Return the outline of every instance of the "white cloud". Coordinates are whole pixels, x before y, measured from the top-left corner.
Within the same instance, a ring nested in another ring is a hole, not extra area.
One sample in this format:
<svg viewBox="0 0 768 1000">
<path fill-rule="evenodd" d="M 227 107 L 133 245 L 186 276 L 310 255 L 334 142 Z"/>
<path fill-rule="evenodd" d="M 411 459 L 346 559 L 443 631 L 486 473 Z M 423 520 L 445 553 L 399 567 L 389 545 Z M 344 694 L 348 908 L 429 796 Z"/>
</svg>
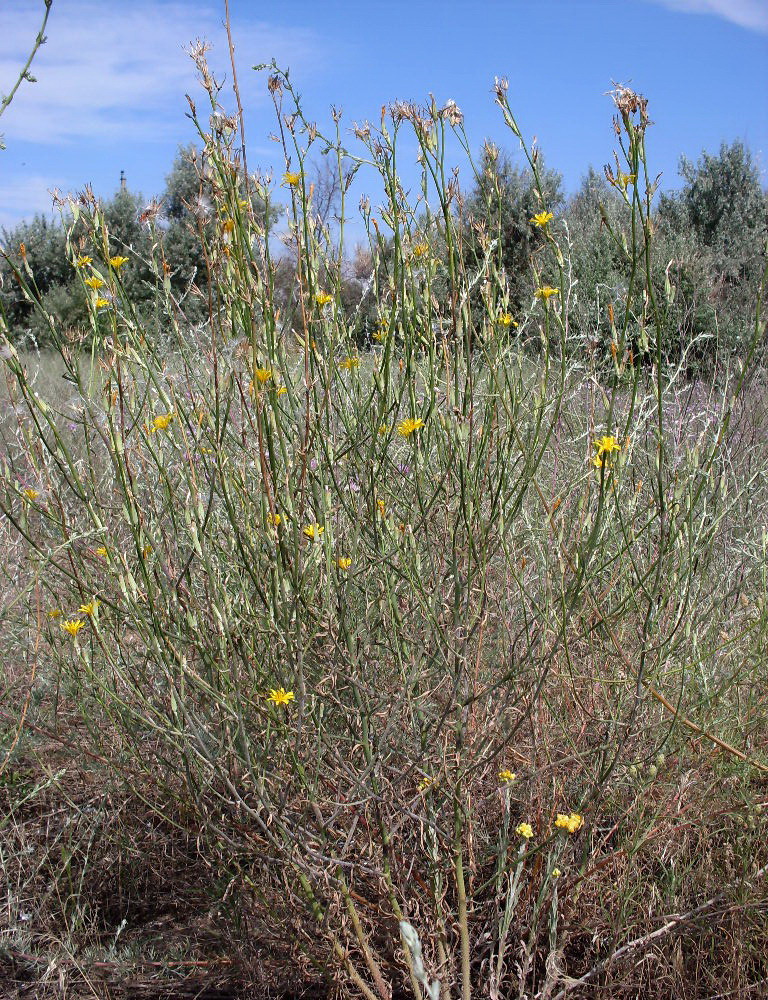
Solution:
<svg viewBox="0 0 768 1000">
<path fill-rule="evenodd" d="M 23 85 L 0 123 L 7 139 L 51 144 L 73 142 L 84 139 L 141 137 L 143 142 L 169 128 L 175 132 L 188 109 L 184 94 L 199 95 L 193 64 L 183 49 L 199 36 L 213 43 L 211 63 L 218 79 L 229 78 L 228 57 L 220 3 L 136 1 L 126 4 L 108 0 L 55 0 L 46 32 L 49 39 L 39 52 L 31 69 L 38 82 Z M 275 57 L 280 65 L 301 66 L 303 73 L 316 67 L 322 47 L 310 31 L 299 28 L 286 29 L 249 21 L 235 27 L 238 78 L 248 107 L 264 100 L 264 80 L 249 67 Z M 8 90 L 18 75 L 39 25 L 41 4 L 30 0 L 13 0 L 0 6 L 0 90 Z"/>
<path fill-rule="evenodd" d="M 768 33 L 768 0 L 650 0 L 673 10 L 686 13 L 715 15 L 747 29 L 763 33 Z"/>
<path fill-rule="evenodd" d="M 34 214 L 52 215 L 52 198 L 51 191 L 63 185 L 61 180 L 54 177 L 32 175 L 18 178 L 0 178 L 0 228 L 11 229 L 25 217 L 28 221 Z"/>
</svg>

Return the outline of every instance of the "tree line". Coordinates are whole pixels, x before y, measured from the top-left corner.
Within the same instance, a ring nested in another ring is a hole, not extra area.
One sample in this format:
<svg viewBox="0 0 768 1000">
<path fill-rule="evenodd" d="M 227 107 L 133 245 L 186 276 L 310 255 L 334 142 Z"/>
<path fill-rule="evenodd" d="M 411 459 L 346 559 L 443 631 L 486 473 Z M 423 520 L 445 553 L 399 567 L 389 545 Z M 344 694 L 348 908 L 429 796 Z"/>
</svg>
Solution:
<svg viewBox="0 0 768 1000">
<path fill-rule="evenodd" d="M 670 313 L 677 342 L 665 345 L 672 356 L 686 352 L 687 360 L 704 366 L 723 353 L 737 353 L 750 334 L 756 292 L 764 266 L 768 225 L 768 198 L 752 153 L 740 140 L 722 146 L 717 154 L 703 153 L 697 162 L 680 160 L 681 188 L 658 196 L 654 216 L 655 238 L 654 279 Z M 204 322 L 208 314 L 206 242 L 213 224 L 198 150 L 190 146 L 179 150 L 161 197 L 147 206 L 139 195 L 123 188 L 101 206 L 115 254 L 129 249 L 131 264 L 123 276 L 136 308 L 151 324 L 158 269 L 149 266 L 160 234 L 164 270 L 189 322 Z M 571 322 L 588 336 L 607 332 L 610 303 L 620 301 L 627 281 L 625 256 L 610 231 L 621 233 L 628 179 L 589 169 L 576 192 L 566 197 L 560 173 L 538 162 L 548 209 L 564 229 L 574 282 L 569 304 Z M 493 237 L 509 288 L 511 312 L 522 313 L 530 296 L 531 275 L 541 234 L 530 220 L 541 208 L 530 170 L 519 167 L 510 155 L 486 143 L 475 182 L 461 203 L 464 260 L 469 268 L 480 258 L 482 241 Z M 52 222 L 42 215 L 1 232 L 0 304 L 13 339 L 20 345 L 45 347 L 49 324 L 14 279 L 12 264 L 22 253 L 33 274 L 41 307 L 61 328 L 87 327 L 88 313 L 84 290 L 66 253 L 66 222 Z M 361 346 L 369 340 L 374 321 L 359 304 L 370 275 L 369 256 L 359 248 L 341 291 L 341 303 L 355 320 Z M 318 170 L 315 204 L 322 206 L 323 222 L 332 225 L 335 200 L 332 180 Z M 289 301 L 294 294 L 290 256 L 279 262 L 279 292 Z M 160 227 L 146 226 L 147 214 L 160 219 Z M 254 205 L 255 210 L 264 218 L 264 205 Z"/>
</svg>

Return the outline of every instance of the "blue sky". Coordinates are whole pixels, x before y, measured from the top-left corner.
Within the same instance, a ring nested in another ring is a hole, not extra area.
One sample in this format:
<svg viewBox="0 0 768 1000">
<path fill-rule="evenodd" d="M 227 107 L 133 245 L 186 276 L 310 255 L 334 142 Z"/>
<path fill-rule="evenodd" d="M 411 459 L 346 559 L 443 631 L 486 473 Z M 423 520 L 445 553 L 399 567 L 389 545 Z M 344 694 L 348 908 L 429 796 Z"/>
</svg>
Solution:
<svg viewBox="0 0 768 1000">
<path fill-rule="evenodd" d="M 649 114 L 655 125 L 647 137 L 652 169 L 663 172 L 662 187 L 676 187 L 679 155 L 695 158 L 737 138 L 749 144 L 768 184 L 768 0 L 390 0 L 386 2 L 230 0 L 240 81 L 246 107 L 250 165 L 283 170 L 278 148 L 268 140 L 274 120 L 263 77 L 249 68 L 274 57 L 290 71 L 310 117 L 329 127 L 331 104 L 343 107 L 345 123 L 378 119 L 381 106 L 397 99 L 424 101 L 431 91 L 441 105 L 450 97 L 461 107 L 474 149 L 487 137 L 513 152 L 517 141 L 504 127 L 490 91 L 496 74 L 508 76 L 510 101 L 527 136 L 535 135 L 549 165 L 563 173 L 567 190 L 574 190 L 590 163 L 599 169 L 613 158 L 612 105 L 606 94 L 616 80 L 649 96 Z M 53 0 L 47 40 L 31 69 L 39 82 L 24 86 L 0 122 L 7 149 L 0 153 L 0 227 L 51 209 L 50 189 L 77 190 L 90 182 L 98 195 L 112 196 L 125 169 L 130 188 L 148 196 L 160 193 L 179 144 L 194 138 L 184 93 L 201 96 L 185 46 L 199 36 L 212 42 L 211 62 L 224 73 L 226 54 L 222 0 L 131 0 Z M 7 92 L 37 30 L 43 0 L 5 0 L 0 7 L 0 91 Z"/>
</svg>

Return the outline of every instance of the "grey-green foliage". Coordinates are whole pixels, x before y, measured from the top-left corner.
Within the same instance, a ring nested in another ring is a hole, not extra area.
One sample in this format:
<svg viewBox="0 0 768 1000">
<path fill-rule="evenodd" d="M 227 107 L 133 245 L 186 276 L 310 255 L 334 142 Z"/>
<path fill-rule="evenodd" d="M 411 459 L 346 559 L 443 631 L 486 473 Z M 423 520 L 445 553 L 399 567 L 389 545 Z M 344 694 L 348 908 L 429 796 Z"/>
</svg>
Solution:
<svg viewBox="0 0 768 1000">
<path fill-rule="evenodd" d="M 69 217 L 55 223 L 38 214 L 31 223 L 22 222 L 11 230 L 3 230 L 0 263 L 0 302 L 12 337 L 16 342 L 44 346 L 50 332 L 46 314 L 53 315 L 57 324 L 65 329 L 87 326 L 87 304 L 81 281 L 67 254 L 66 231 L 71 222 Z M 129 263 L 122 271 L 121 277 L 139 312 L 151 300 L 152 275 L 147 262 L 151 253 L 151 241 L 148 231 L 138 222 L 143 199 L 129 191 L 122 190 L 102 206 L 110 237 L 109 254 L 129 256 Z M 22 268 L 24 255 L 31 271 L 30 288 L 44 309 L 37 309 L 14 276 L 14 268 Z M 81 243 L 80 249 L 98 261 L 100 255 L 92 246 Z M 76 247 L 80 242 L 77 226 L 72 233 Z"/>
<path fill-rule="evenodd" d="M 486 144 L 481 159 L 478 179 L 466 202 L 466 227 L 464 241 L 469 264 L 481 256 L 477 225 L 484 227 L 489 240 L 498 240 L 498 253 L 505 271 L 512 312 L 517 312 L 530 297 L 532 289 L 531 262 L 534 254 L 544 241 L 542 234 L 532 225 L 531 218 L 544 209 L 559 214 L 564 203 L 561 175 L 555 170 L 546 167 L 539 153 L 538 168 L 543 190 L 543 202 L 539 199 L 532 171 L 519 167 L 507 153 Z"/>
<path fill-rule="evenodd" d="M 621 197 L 603 176 L 590 167 L 576 193 L 569 199 L 564 215 L 567 226 L 572 262 L 577 282 L 571 301 L 572 314 L 570 318 L 583 330 L 608 332 L 606 307 L 609 303 L 615 306 L 616 302 L 626 291 L 626 254 L 611 236 L 604 220 L 608 221 L 613 232 L 618 234 L 624 232 L 625 207 Z"/>
<path fill-rule="evenodd" d="M 162 202 L 162 214 L 165 225 L 162 239 L 164 256 L 168 266 L 173 293 L 181 303 L 185 316 L 189 321 L 198 322 L 208 316 L 208 268 L 204 247 L 212 239 L 216 221 L 212 215 L 214 195 L 204 156 L 192 143 L 179 148 L 171 170 L 167 176 Z M 276 205 L 267 207 L 258 195 L 251 193 L 251 209 L 260 228 L 272 223 L 278 213 Z M 241 176 L 240 183 L 244 193 L 244 184 Z"/>
<path fill-rule="evenodd" d="M 163 239 L 165 257 L 170 270 L 171 286 L 176 297 L 182 301 L 185 313 L 190 320 L 196 321 L 204 317 L 207 311 L 206 295 L 202 294 L 188 294 L 194 289 L 203 292 L 207 283 L 207 270 L 202 239 L 210 234 L 212 205 L 210 185 L 204 181 L 200 154 L 194 144 L 179 148 L 171 170 L 167 176 L 163 202 L 163 216 L 167 225 Z"/>
<path fill-rule="evenodd" d="M 72 269 L 65 252 L 65 234 L 63 228 L 42 215 L 36 215 L 30 223 L 22 222 L 11 230 L 2 229 L 2 250 L 20 267 L 24 254 L 33 267 L 36 284 L 48 308 L 62 305 L 67 297 L 66 290 L 72 279 Z M 42 320 L 36 313 L 32 303 L 26 298 L 14 276 L 8 263 L 3 256 L 0 260 L 0 302 L 10 329 L 16 333 L 16 339 L 36 343 L 44 332 Z M 71 310 L 67 308 L 68 319 Z"/>
<path fill-rule="evenodd" d="M 122 188 L 101 206 L 109 236 L 109 254 L 129 256 L 129 263 L 121 269 L 121 278 L 137 312 L 149 321 L 151 317 L 155 276 L 149 262 L 158 249 L 154 240 L 162 239 L 164 255 L 169 264 L 172 289 L 179 299 L 184 298 L 184 309 L 190 319 L 197 320 L 205 313 L 203 296 L 184 296 L 193 282 L 206 284 L 205 258 L 194 211 L 204 204 L 198 168 L 198 155 L 192 146 L 179 150 L 169 175 L 161 204 L 165 225 L 153 229 L 143 222 L 147 205 L 140 194 Z M 0 301 L 14 340 L 43 346 L 48 338 L 48 325 L 43 315 L 24 294 L 13 275 L 13 266 L 23 266 L 19 249 L 23 243 L 39 299 L 46 313 L 52 313 L 61 326 L 74 328 L 88 326 L 87 305 L 81 282 L 66 253 L 66 229 L 72 220 L 68 218 L 54 222 L 39 214 L 29 223 L 23 222 L 10 230 L 3 230 L 1 244 L 5 256 L 0 258 Z M 83 253 L 92 254 L 97 263 L 103 255 L 102 250 L 80 241 L 76 226 L 72 241 Z"/>
<path fill-rule="evenodd" d="M 768 237 L 768 199 L 761 186 L 759 171 L 750 150 L 738 140 L 729 145 L 722 143 L 718 156 L 704 152 L 696 164 L 684 157 L 680 161 L 680 173 L 685 183 L 679 192 L 661 195 L 658 211 L 660 250 L 666 253 L 668 270 L 681 337 L 687 339 L 703 334 L 708 337 L 700 356 L 713 358 L 716 346 L 737 352 L 749 335 L 756 289 L 764 265 L 766 241 Z"/>
</svg>

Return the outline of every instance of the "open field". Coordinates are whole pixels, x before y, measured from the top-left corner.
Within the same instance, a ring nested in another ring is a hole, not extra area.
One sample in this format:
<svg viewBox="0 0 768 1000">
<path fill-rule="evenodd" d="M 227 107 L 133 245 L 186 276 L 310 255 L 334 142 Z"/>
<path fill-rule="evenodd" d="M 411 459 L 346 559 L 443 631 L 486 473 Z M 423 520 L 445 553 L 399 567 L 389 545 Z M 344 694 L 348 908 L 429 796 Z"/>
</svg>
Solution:
<svg viewBox="0 0 768 1000">
<path fill-rule="evenodd" d="M 7 327 L 0 343 L 5 376 L 0 423 L 0 635 L 4 665 L 0 703 L 0 994 L 11 997 L 216 997 L 513 998 L 755 998 L 768 991 L 768 687 L 768 406 L 762 358 L 764 276 L 755 284 L 739 352 L 694 369 L 679 337 L 670 272 L 657 281 L 644 100 L 621 87 L 614 96 L 625 163 L 613 179 L 623 213 L 605 221 L 626 276 L 594 321 L 570 269 L 570 235 L 550 211 L 533 156 L 497 81 L 497 104 L 524 152 L 538 201 L 529 271 L 510 276 L 500 252 L 500 201 L 490 184 L 484 224 L 467 227 L 445 162 L 446 136 L 463 137 L 458 109 L 393 107 L 388 131 L 361 133 L 388 199 L 379 211 L 364 206 L 371 262 L 351 305 L 346 263 L 316 217 L 304 165 L 315 141 L 345 170 L 349 154 L 305 120 L 286 77 L 269 77 L 285 145 L 291 287 L 276 287 L 269 185 L 243 172 L 235 120 L 225 119 L 201 52 L 198 65 L 212 104 L 199 177 L 213 202 L 205 240 L 207 322 L 188 323 L 170 285 L 161 230 L 150 227 L 155 286 L 151 318 L 125 292 L 132 249 L 114 244 L 99 205 L 87 195 L 73 201 L 67 250 L 88 308 L 89 328 L 68 330 L 47 319 L 50 354 L 24 353 Z M 409 205 L 395 169 L 398 128 L 420 146 L 427 197 Z M 13 273 L 32 300 L 37 293 L 25 258 Z"/>
</svg>

